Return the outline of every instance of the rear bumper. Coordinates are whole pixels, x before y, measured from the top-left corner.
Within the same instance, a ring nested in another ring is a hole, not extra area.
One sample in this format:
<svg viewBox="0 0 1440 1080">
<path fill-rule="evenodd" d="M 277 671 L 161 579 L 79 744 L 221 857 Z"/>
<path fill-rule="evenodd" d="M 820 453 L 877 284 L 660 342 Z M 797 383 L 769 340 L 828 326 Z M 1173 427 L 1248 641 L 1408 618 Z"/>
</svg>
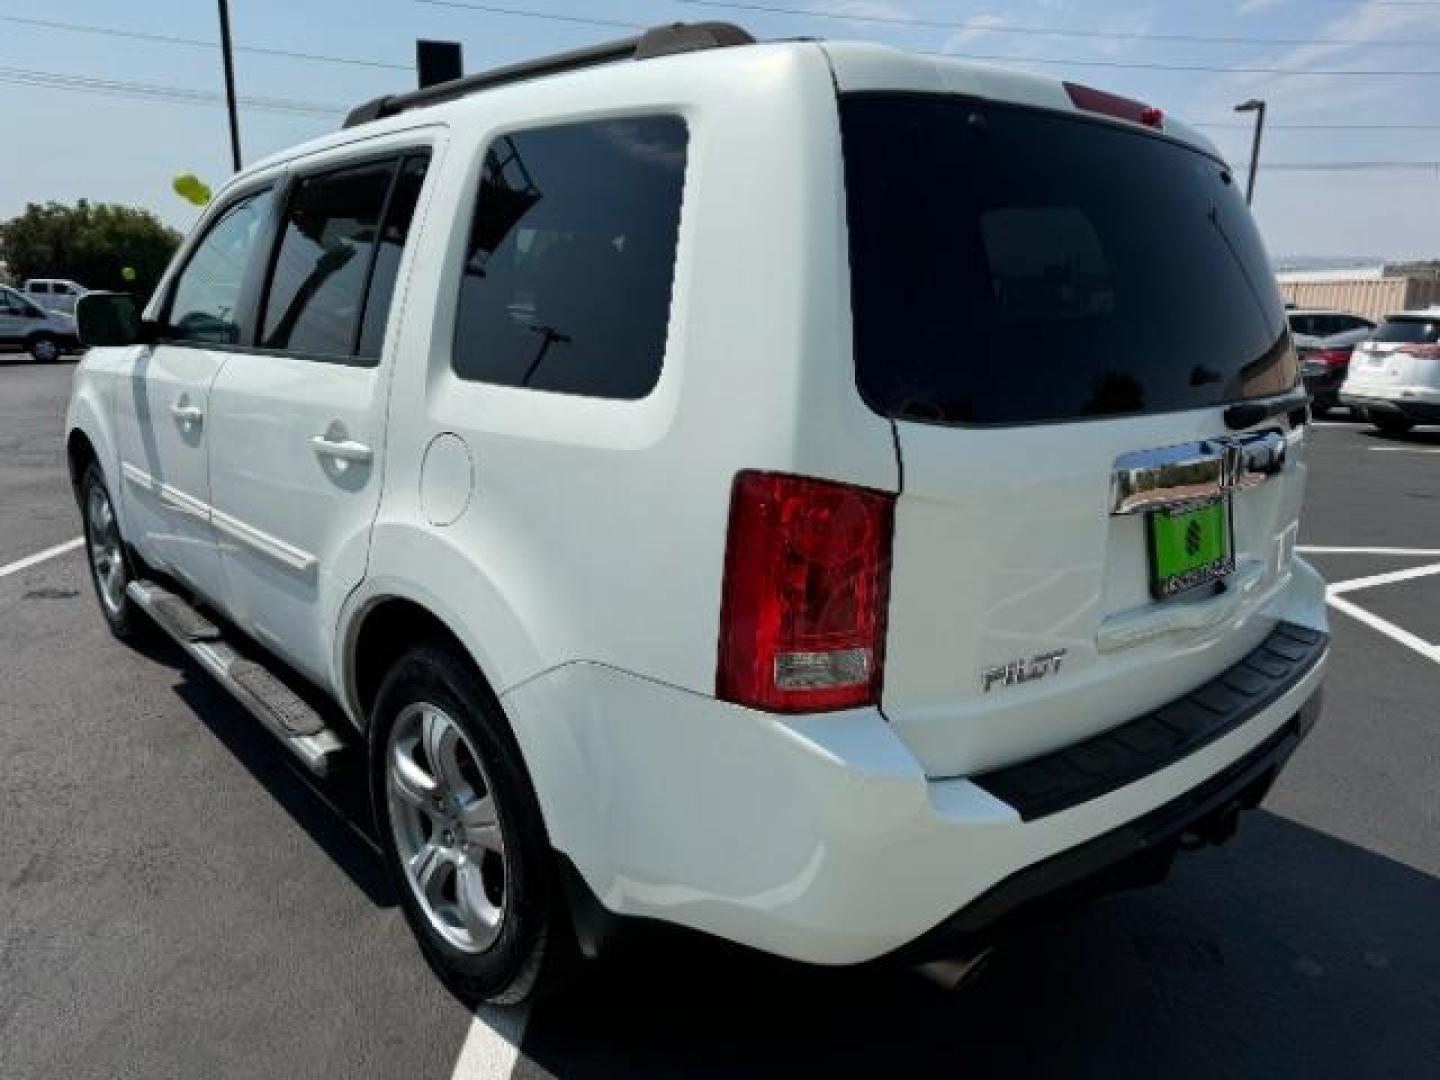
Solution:
<svg viewBox="0 0 1440 1080">
<path fill-rule="evenodd" d="M 1362 408 L 1372 413 L 1401 416 L 1419 423 L 1440 423 L 1440 393 L 1426 388 L 1401 388 L 1393 393 L 1387 392 L 1382 396 L 1373 391 L 1360 392 L 1342 389 L 1339 399 L 1342 404 Z"/>
<path fill-rule="evenodd" d="M 1152 857 L 1165 858 L 1187 831 L 1223 832 L 1238 806 L 1257 799 L 1316 717 L 1327 646 L 1323 612 L 1305 609 L 1313 653 L 1276 683 L 1245 697 L 1248 704 L 1188 742 L 1179 756 L 1152 748 L 1147 767 L 1112 770 L 1078 800 L 1065 798 L 1039 812 L 1017 795 L 1014 804 L 982 786 L 985 778 L 929 779 L 883 717 L 872 709 L 797 718 L 760 714 L 598 665 L 571 664 L 522 685 L 502 697 L 529 765 L 554 847 L 566 856 L 602 915 L 658 919 L 793 959 L 822 964 L 847 964 L 979 945 L 1056 900 L 1109 884 Z M 1261 672 L 1274 659 L 1251 654 Z"/>
<path fill-rule="evenodd" d="M 1114 889 L 1159 881 L 1176 851 L 1200 842 L 1222 842 L 1234 831 L 1239 812 L 1259 804 L 1296 748 L 1318 720 L 1322 695 L 1318 691 L 1284 727 L 1207 782 L 1133 821 L 1014 874 L 900 951 L 903 957 L 919 961 L 945 955 L 975 955 L 1010 932 L 1053 911 Z"/>
</svg>

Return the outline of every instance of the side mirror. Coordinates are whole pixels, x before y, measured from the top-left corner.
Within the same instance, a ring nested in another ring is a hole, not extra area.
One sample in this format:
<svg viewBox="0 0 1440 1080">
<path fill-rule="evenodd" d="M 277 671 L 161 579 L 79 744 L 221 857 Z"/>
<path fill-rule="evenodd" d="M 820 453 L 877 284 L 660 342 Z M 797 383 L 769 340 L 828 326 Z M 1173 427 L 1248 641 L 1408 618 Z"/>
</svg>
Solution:
<svg viewBox="0 0 1440 1080">
<path fill-rule="evenodd" d="M 149 328 L 142 321 L 139 308 L 134 297 L 127 293 L 92 292 L 80 297 L 76 302 L 75 316 L 78 336 L 85 347 L 104 346 L 121 346 L 145 342 L 150 339 Z"/>
</svg>

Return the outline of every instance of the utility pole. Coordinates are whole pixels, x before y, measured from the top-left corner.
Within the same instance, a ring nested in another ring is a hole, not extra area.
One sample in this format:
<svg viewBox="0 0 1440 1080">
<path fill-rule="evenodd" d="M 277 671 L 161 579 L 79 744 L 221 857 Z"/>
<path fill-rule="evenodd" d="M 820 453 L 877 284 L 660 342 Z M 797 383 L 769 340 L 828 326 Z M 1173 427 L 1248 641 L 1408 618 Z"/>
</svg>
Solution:
<svg viewBox="0 0 1440 1080">
<path fill-rule="evenodd" d="M 230 138 L 234 171 L 238 172 L 242 168 L 235 89 L 233 60 L 228 8 L 228 0 L 218 0 L 222 50 L 229 124 Z"/>
<path fill-rule="evenodd" d="M 1236 112 L 1255 112 L 1256 116 L 1250 165 L 1247 183 L 1247 205 L 1253 203 L 1253 198 L 1258 170 L 1260 148 L 1266 112 L 1266 102 L 1259 99 L 1250 99 L 1234 107 Z"/>
</svg>

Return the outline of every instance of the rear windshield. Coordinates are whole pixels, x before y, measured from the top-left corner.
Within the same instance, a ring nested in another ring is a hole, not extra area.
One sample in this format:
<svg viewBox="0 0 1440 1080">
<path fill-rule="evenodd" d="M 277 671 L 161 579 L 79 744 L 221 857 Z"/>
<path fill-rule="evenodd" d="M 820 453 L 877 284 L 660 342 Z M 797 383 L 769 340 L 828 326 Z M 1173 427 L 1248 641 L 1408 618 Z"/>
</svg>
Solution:
<svg viewBox="0 0 1440 1080">
<path fill-rule="evenodd" d="M 884 415 L 941 423 L 1008 424 L 1191 409 L 1281 393 L 1295 386 L 1297 371 L 1281 297 L 1242 193 L 1222 163 L 1163 137 L 1054 113 L 945 96 L 868 94 L 841 98 L 841 115 L 847 194 L 857 380 L 867 402 Z"/>
<path fill-rule="evenodd" d="M 1380 342 L 1417 343 L 1434 343 L 1440 340 L 1440 318 L 1393 318 L 1387 320 L 1375 331 L 1371 340 Z"/>
</svg>

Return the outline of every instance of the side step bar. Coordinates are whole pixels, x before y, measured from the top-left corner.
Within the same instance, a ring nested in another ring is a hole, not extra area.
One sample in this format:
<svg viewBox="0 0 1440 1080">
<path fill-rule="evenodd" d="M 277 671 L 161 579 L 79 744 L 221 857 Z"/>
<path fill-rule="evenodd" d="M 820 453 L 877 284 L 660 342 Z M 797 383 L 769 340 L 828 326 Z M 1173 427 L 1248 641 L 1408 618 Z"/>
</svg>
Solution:
<svg viewBox="0 0 1440 1080">
<path fill-rule="evenodd" d="M 185 600 L 153 581 L 135 580 L 126 587 L 128 596 L 234 697 L 317 777 L 330 775 L 336 758 L 345 745 L 325 724 L 322 716 L 266 667 L 243 656 L 224 640 L 221 630 Z"/>
</svg>

